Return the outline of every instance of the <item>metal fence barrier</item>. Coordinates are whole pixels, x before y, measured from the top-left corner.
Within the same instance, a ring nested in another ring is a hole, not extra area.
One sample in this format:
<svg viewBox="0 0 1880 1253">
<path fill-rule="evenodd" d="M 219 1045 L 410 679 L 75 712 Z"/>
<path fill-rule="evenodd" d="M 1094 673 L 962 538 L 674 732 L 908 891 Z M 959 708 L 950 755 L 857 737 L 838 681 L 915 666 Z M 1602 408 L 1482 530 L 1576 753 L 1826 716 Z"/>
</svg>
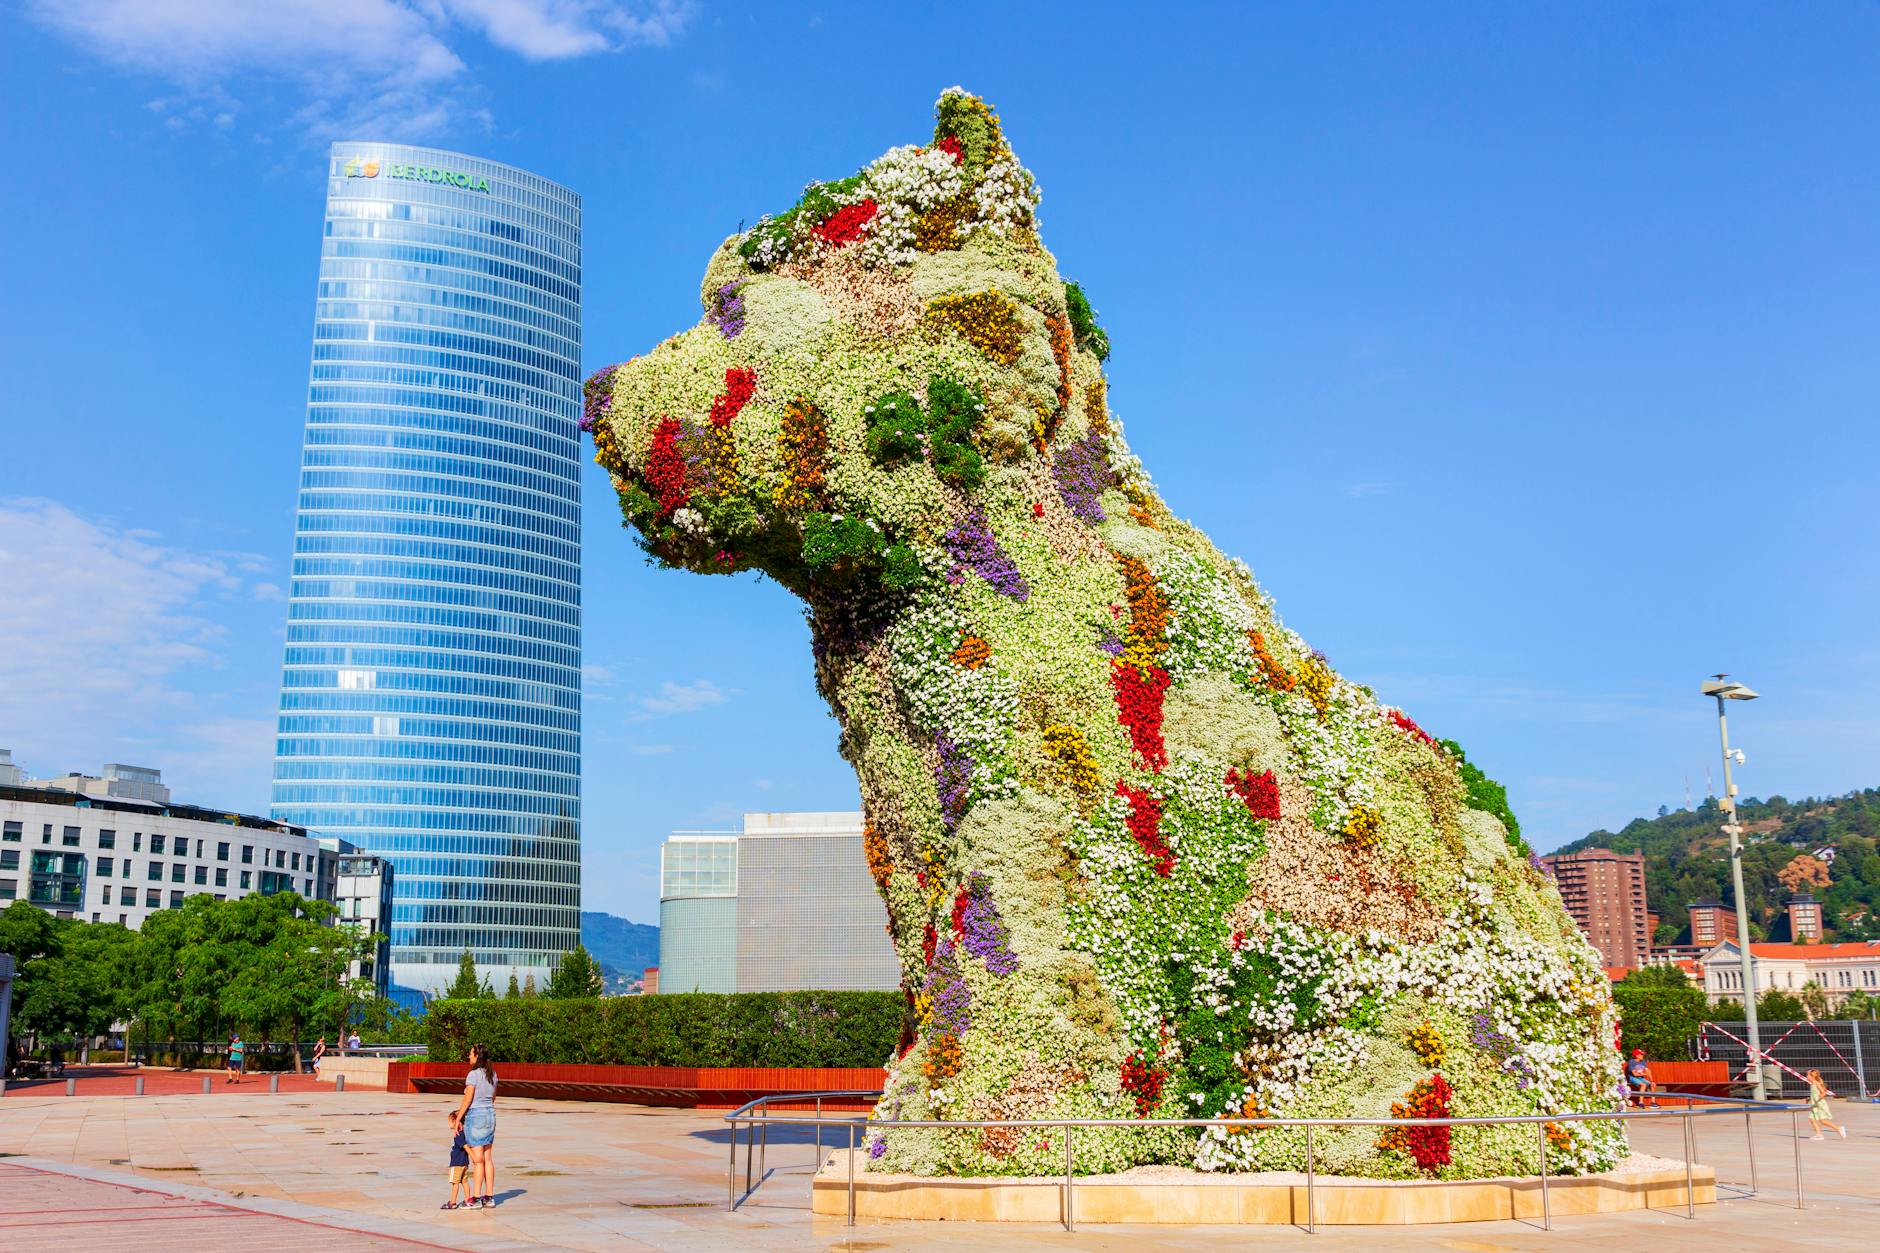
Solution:
<svg viewBox="0 0 1880 1253">
<path fill-rule="evenodd" d="M 1880 1021 L 1854 1020 L 1806 1020 L 1798 1022 L 1765 1021 L 1759 1024 L 1760 1044 L 1765 1055 L 1777 1064 L 1776 1072 L 1782 1079 L 1781 1098 L 1806 1100 L 1807 1088 L 1801 1077 L 1810 1069 L 1818 1069 L 1833 1092 L 1840 1097 L 1867 1100 L 1880 1094 Z M 1688 1045 L 1694 1059 L 1727 1062 L 1733 1082 L 1745 1078 L 1747 1050 L 1743 1021 L 1704 1023 Z"/>
<path fill-rule="evenodd" d="M 1565 1122 L 1681 1118 L 1685 1151 L 1686 1217 L 1694 1220 L 1695 1118 L 1743 1115 L 1750 1166 L 1749 1195 L 1759 1191 L 1754 1139 L 1754 1117 L 1787 1113 L 1793 1142 L 1795 1208 L 1806 1208 L 1798 1121 L 1807 1106 L 1793 1103 L 1745 1100 L 1674 1091 L 1654 1092 L 1656 1100 L 1683 1099 L 1684 1109 L 1651 1108 L 1491 1117 L 1398 1118 L 1317 1118 L 921 1120 L 870 1121 L 869 1117 L 825 1117 L 824 1101 L 847 1102 L 878 1099 L 881 1090 L 772 1095 L 753 1100 L 723 1116 L 731 1131 L 728 1176 L 728 1207 L 734 1211 L 764 1182 L 770 1126 L 809 1126 L 815 1128 L 816 1170 L 823 1167 L 822 1128 L 843 1128 L 847 1149 L 847 1226 L 856 1225 L 855 1155 L 858 1128 L 894 1129 L 981 1130 L 996 1128 L 1060 1129 L 1064 1132 L 1063 1226 L 1074 1231 L 1074 1131 L 1079 1128 L 1164 1127 L 1268 1129 L 1291 1126 L 1305 1128 L 1306 1182 L 1305 1232 L 1316 1233 L 1316 1174 L 1313 1131 L 1318 1128 L 1534 1125 L 1539 1155 L 1543 1229 L 1552 1230 L 1550 1177 L 1547 1161 L 1547 1125 Z M 741 1195 L 736 1184 L 739 1127 L 745 1128 L 745 1187 Z M 813 1104 L 813 1114 L 775 1114 L 773 1106 Z"/>
</svg>

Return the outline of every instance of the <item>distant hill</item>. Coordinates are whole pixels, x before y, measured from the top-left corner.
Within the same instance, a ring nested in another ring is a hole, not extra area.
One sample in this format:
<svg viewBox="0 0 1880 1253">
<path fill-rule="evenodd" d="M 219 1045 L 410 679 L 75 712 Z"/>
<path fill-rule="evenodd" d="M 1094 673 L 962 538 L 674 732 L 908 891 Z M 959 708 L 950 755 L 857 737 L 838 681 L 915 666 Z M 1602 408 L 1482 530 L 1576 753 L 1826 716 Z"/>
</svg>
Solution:
<svg viewBox="0 0 1880 1253">
<path fill-rule="evenodd" d="M 659 960 L 659 930 L 657 926 L 635 923 L 623 918 L 602 912 L 583 911 L 580 916 L 582 944 L 602 966 L 609 992 L 622 991 L 639 982 L 646 967 L 657 965 Z"/>
<path fill-rule="evenodd" d="M 1880 896 L 1880 789 L 1867 789 L 1840 796 L 1791 802 L 1780 796 L 1743 800 L 1738 807 L 1745 831 L 1744 876 L 1754 936 L 1765 939 L 1789 940 L 1785 903 L 1793 891 L 1806 889 L 1822 901 L 1829 940 L 1880 939 L 1875 912 Z M 1596 831 L 1555 851 L 1565 853 L 1598 846 L 1646 856 L 1647 906 L 1661 915 L 1660 943 L 1688 940 L 1687 904 L 1704 898 L 1730 901 L 1727 843 L 1716 802 L 1708 799 L 1693 810 L 1662 810 L 1656 818 L 1634 820 L 1618 832 Z M 1832 849 L 1831 861 L 1814 855 Z M 1802 856 L 1815 864 L 1796 862 Z"/>
</svg>

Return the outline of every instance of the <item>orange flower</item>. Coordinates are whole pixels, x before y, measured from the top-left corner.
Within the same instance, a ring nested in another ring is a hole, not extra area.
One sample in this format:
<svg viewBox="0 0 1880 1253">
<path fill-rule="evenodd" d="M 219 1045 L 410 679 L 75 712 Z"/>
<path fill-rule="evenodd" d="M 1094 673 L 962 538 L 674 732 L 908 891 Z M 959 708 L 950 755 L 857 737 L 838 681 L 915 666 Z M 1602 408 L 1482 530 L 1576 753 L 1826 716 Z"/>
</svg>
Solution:
<svg viewBox="0 0 1880 1253">
<path fill-rule="evenodd" d="M 951 655 L 951 659 L 955 664 L 967 669 L 978 669 L 988 661 L 991 655 L 990 645 L 981 638 L 968 633 L 961 641 Z"/>
</svg>

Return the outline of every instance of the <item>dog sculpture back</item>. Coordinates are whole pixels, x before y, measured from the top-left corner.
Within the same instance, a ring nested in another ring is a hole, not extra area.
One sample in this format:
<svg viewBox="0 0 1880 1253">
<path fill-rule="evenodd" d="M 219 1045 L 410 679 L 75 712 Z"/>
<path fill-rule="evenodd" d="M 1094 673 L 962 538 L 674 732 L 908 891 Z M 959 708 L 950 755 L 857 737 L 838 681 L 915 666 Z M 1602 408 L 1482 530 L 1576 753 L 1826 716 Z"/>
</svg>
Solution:
<svg viewBox="0 0 1880 1253">
<path fill-rule="evenodd" d="M 643 546 L 664 564 L 702 573 L 760 570 L 803 598 L 813 630 L 816 672 L 862 786 L 869 866 L 885 900 L 910 1010 L 879 1118 L 1487 1115 L 1612 1108 L 1620 1074 L 1605 976 L 1520 839 L 1500 788 L 1285 629 L 1249 571 L 1171 513 L 1126 445 L 1101 373 L 1110 346 L 1081 290 L 1062 281 L 1035 228 L 1036 189 L 985 103 L 956 88 L 940 96 L 933 142 L 891 150 L 854 177 L 810 187 L 796 206 L 723 243 L 707 267 L 700 324 L 589 381 L 585 422 Z M 1481 1176 L 1537 1170 L 1534 1133 L 1515 1127 L 1340 1132 L 1317 1139 L 1319 1169 L 1350 1174 Z M 1228 1170 L 1302 1166 L 1302 1132 L 1129 1129 L 1079 1135 L 1079 1164 L 1092 1172 L 1154 1161 Z M 1048 1138 L 1011 1129 L 965 1134 L 876 1129 L 867 1140 L 871 1166 L 930 1174 L 1047 1174 L 1062 1166 Z M 1560 1123 L 1548 1129 L 1552 1170 L 1604 1170 L 1625 1153 L 1612 1124 Z"/>
</svg>

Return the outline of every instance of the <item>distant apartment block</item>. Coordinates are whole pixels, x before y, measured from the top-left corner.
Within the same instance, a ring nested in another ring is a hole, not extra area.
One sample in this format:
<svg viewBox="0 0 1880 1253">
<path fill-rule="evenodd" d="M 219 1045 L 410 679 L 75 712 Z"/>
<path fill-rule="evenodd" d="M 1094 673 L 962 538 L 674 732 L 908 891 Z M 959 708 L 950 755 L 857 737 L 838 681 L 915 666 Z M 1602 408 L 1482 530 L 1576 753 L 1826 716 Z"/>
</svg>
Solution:
<svg viewBox="0 0 1880 1253">
<path fill-rule="evenodd" d="M 861 813 L 749 813 L 740 832 L 676 832 L 662 847 L 660 956 L 657 991 L 672 993 L 697 991 L 888 990 L 900 987 L 900 965 L 886 930 L 887 914 L 866 866 Z"/>
<path fill-rule="evenodd" d="M 391 860 L 368 854 L 350 844 L 332 837 L 321 837 L 318 842 L 335 863 L 334 901 L 338 924 L 351 927 L 361 934 L 380 936 L 371 953 L 352 964 L 348 977 L 371 980 L 378 998 L 391 996 L 390 969 L 390 936 L 394 891 L 394 870 Z"/>
<path fill-rule="evenodd" d="M 1712 898 L 1691 903 L 1688 907 L 1691 945 L 1702 949 L 1727 941 L 1735 941 L 1737 932 L 1737 917 L 1735 912 Z"/>
<path fill-rule="evenodd" d="M 155 911 L 179 907 L 189 895 L 209 894 L 219 899 L 292 891 L 309 898 L 332 899 L 338 864 L 301 828 L 273 820 L 171 802 L 156 770 L 108 765 L 101 776 L 70 774 L 54 780 L 0 784 L 0 905 L 23 899 L 60 917 L 138 927 Z"/>
<path fill-rule="evenodd" d="M 1646 964 L 1650 954 L 1650 925 L 1644 886 L 1644 861 L 1641 854 L 1620 855 L 1608 849 L 1594 849 L 1542 858 L 1543 865 L 1556 883 L 1567 910 L 1608 967 L 1636 968 Z"/>
<path fill-rule="evenodd" d="M 1824 936 L 1823 906 L 1810 894 L 1798 894 L 1791 897 L 1788 906 L 1788 913 L 1791 940 L 1798 942 L 1819 942 Z"/>
</svg>

